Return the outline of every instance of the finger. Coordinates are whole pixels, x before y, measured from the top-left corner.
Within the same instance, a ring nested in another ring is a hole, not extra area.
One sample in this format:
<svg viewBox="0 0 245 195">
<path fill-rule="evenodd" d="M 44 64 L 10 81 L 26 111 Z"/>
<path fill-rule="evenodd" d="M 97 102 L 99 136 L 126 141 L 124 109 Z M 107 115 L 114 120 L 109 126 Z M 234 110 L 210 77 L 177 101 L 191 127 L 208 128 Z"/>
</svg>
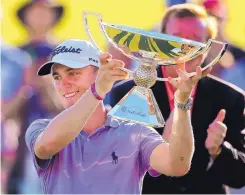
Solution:
<svg viewBox="0 0 245 195">
<path fill-rule="evenodd" d="M 207 147 L 210 148 L 215 148 L 219 147 L 222 143 L 224 139 L 223 137 L 219 136 L 210 135 L 207 140 Z"/>
<path fill-rule="evenodd" d="M 223 122 L 225 118 L 226 114 L 226 110 L 225 109 L 221 109 L 218 114 L 215 120 L 213 121 L 217 122 L 220 121 L 218 122 Z"/>
<path fill-rule="evenodd" d="M 118 76 L 127 76 L 128 74 L 128 73 L 124 71 L 119 69 L 114 69 L 116 70 L 109 70 L 107 73 L 107 75 Z"/>
<path fill-rule="evenodd" d="M 209 131 L 208 136 L 209 137 L 215 140 L 218 139 L 222 139 L 223 140 L 226 136 L 226 131 L 215 131 L 211 133 Z"/>
<path fill-rule="evenodd" d="M 208 133 L 213 133 L 211 134 L 217 133 L 221 133 L 225 132 L 225 134 L 227 130 L 227 126 L 223 123 L 218 121 L 218 122 L 213 123 L 209 126 L 208 131 Z"/>
<path fill-rule="evenodd" d="M 114 68 L 124 67 L 124 65 L 125 65 L 123 61 L 114 59 L 110 61 L 109 60 L 109 64 L 112 64 L 116 67 Z"/>
<path fill-rule="evenodd" d="M 218 145 L 224 140 L 224 136 L 223 138 L 222 134 L 220 134 L 208 133 L 208 134 L 207 138 L 205 142 L 207 142 L 204 144 L 207 144 L 209 146 L 215 145 L 218 144 Z"/>
<path fill-rule="evenodd" d="M 219 146 L 216 144 L 214 144 L 213 140 L 211 138 L 207 138 L 209 139 L 206 139 L 205 143 L 205 147 L 210 151 L 214 150 Z"/>
<path fill-rule="evenodd" d="M 108 61 L 106 64 L 106 66 L 102 66 L 102 69 L 106 70 L 107 68 L 108 70 L 115 69 L 119 69 L 120 67 L 124 67 L 124 63 L 122 61 L 118 60 L 110 60 L 112 61 Z"/>
<path fill-rule="evenodd" d="M 220 131 L 217 129 L 218 130 L 212 133 L 208 133 L 208 136 L 212 138 L 214 140 L 223 140 L 226 136 L 226 131 L 220 130 Z"/>
<path fill-rule="evenodd" d="M 124 67 L 125 65 L 123 61 L 118 60 L 113 63 L 115 66 L 111 68 L 114 69 L 120 69 Z M 123 71 L 123 70 L 122 69 L 122 71 Z M 124 70 L 124 72 L 125 72 L 125 71 Z"/>
<path fill-rule="evenodd" d="M 124 80 L 125 80 L 129 78 L 125 76 L 111 76 L 113 75 L 109 76 L 109 79 L 115 82 L 115 81 Z"/>
<path fill-rule="evenodd" d="M 189 80 L 189 78 L 187 74 L 180 69 L 179 69 L 175 71 L 177 72 L 177 73 L 181 79 L 185 81 Z"/>
<path fill-rule="evenodd" d="M 212 68 L 213 67 L 210 67 L 208 68 L 202 72 L 202 77 L 205 77 L 211 72 Z"/>
<path fill-rule="evenodd" d="M 222 143 L 224 139 L 226 136 L 226 132 L 216 132 L 218 131 L 212 133 L 208 133 L 208 138 L 209 142 L 213 143 L 217 143 L 218 144 Z"/>
<path fill-rule="evenodd" d="M 102 65 L 108 62 L 109 58 L 110 60 L 112 56 L 108 53 L 103 53 L 99 55 L 99 57 L 101 64 Z"/>
<path fill-rule="evenodd" d="M 192 77 L 192 81 L 195 83 L 197 83 L 202 77 L 202 71 L 200 66 L 196 67 L 196 74 Z"/>
<path fill-rule="evenodd" d="M 176 88 L 177 88 L 178 84 L 178 82 L 172 78 L 170 77 L 168 77 L 168 82 Z"/>
<path fill-rule="evenodd" d="M 209 125 L 209 128 L 214 129 L 218 128 L 222 128 L 226 129 L 227 127 L 223 122 L 219 121 L 215 121 Z"/>
<path fill-rule="evenodd" d="M 227 130 L 227 127 L 223 122 L 219 121 L 215 123 L 215 127 L 221 131 L 222 131 L 222 132 Z"/>
</svg>

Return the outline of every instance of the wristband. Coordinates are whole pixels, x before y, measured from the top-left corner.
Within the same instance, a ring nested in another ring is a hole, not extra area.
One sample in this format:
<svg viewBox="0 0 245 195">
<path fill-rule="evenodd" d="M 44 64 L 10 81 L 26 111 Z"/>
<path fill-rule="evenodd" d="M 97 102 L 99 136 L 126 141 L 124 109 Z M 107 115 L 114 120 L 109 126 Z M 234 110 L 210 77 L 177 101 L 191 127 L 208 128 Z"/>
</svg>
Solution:
<svg viewBox="0 0 245 195">
<path fill-rule="evenodd" d="M 193 99 L 191 98 L 189 98 L 187 102 L 184 104 L 178 103 L 174 97 L 174 103 L 176 107 L 181 109 L 184 110 L 190 110 L 193 103 Z"/>
<path fill-rule="evenodd" d="M 96 91 L 95 87 L 95 83 L 94 82 L 91 86 L 91 88 L 90 88 L 92 93 L 97 100 L 102 100 L 105 99 L 101 97 Z"/>
</svg>

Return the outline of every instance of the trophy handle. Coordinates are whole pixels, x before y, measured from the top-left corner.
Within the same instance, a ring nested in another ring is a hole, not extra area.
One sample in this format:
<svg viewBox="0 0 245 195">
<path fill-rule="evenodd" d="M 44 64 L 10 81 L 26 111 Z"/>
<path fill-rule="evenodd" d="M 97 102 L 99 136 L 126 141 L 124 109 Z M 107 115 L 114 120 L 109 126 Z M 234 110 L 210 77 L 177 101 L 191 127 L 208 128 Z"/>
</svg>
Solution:
<svg viewBox="0 0 245 195">
<path fill-rule="evenodd" d="M 206 47 L 205 48 L 205 49 L 198 55 L 203 54 L 209 50 L 210 49 L 213 42 L 219 44 L 223 45 L 220 51 L 216 57 L 207 65 L 201 70 L 205 70 L 210 67 L 216 64 L 224 54 L 228 46 L 228 44 L 226 43 L 221 42 L 213 39 L 209 39 L 209 40 Z M 168 81 L 168 79 L 166 78 L 161 78 L 157 77 L 157 81 Z M 187 75 L 191 77 L 195 75 L 195 72 L 191 73 L 187 73 L 189 74 Z M 177 80 L 180 78 L 175 78 L 173 79 Z"/>
<path fill-rule="evenodd" d="M 93 38 L 90 31 L 88 26 L 87 15 L 93 15 L 97 17 L 100 23 L 101 21 L 102 23 L 102 18 L 101 14 L 93 12 L 89 12 L 85 11 L 83 13 L 83 19 L 86 33 L 89 39 L 93 46 L 99 50 L 101 52 L 103 52 L 96 43 Z"/>
<path fill-rule="evenodd" d="M 98 13 L 85 11 L 83 13 L 83 19 L 86 33 L 89 38 L 90 41 L 94 47 L 98 49 L 101 53 L 103 52 L 96 43 L 93 38 L 89 29 L 88 24 L 87 15 L 93 15 L 97 17 L 101 31 L 102 31 L 108 40 L 109 40 L 104 27 L 103 24 L 104 22 L 102 20 L 102 15 Z M 128 73 L 129 73 L 129 78 L 130 80 L 133 76 L 133 71 L 129 70 L 125 68 L 119 68 L 122 70 Z"/>
<path fill-rule="evenodd" d="M 206 66 L 205 67 L 203 70 L 204 70 L 216 64 L 224 54 L 227 49 L 228 45 L 229 44 L 225 43 L 212 39 L 211 38 L 211 42 L 215 42 L 215 43 L 223 45 L 219 53 L 214 59 L 212 62 L 211 62 Z"/>
</svg>

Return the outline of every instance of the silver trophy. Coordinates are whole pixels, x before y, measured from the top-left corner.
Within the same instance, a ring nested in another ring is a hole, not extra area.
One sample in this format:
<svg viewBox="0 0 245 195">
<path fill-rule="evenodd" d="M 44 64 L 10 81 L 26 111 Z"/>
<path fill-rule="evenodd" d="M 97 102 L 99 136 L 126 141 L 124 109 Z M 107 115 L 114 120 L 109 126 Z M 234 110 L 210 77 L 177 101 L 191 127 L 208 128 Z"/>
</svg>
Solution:
<svg viewBox="0 0 245 195">
<path fill-rule="evenodd" d="M 164 66 L 168 66 L 186 62 L 193 59 L 202 54 L 207 53 L 213 43 L 218 44 L 222 46 L 219 52 L 212 62 L 201 68 L 204 70 L 215 64 L 223 56 L 228 44 L 211 39 L 206 44 L 174 36 L 172 36 L 160 33 L 147 31 L 125 26 L 106 23 L 102 21 L 102 17 L 100 14 L 91 12 L 83 12 L 83 17 L 85 29 L 92 44 L 101 51 L 92 37 L 88 25 L 88 15 L 92 15 L 97 17 L 100 28 L 108 41 L 119 51 L 128 57 L 139 62 L 137 69 L 133 71 L 123 68 L 121 69 L 129 73 L 131 79 L 137 84 L 108 112 L 108 116 L 114 117 L 120 119 L 134 122 L 157 128 L 165 126 L 165 122 L 151 89 L 150 88 L 158 81 L 167 81 L 167 78 L 158 78 L 156 69 L 159 65 Z M 194 76 L 196 72 L 190 72 L 189 75 Z"/>
</svg>

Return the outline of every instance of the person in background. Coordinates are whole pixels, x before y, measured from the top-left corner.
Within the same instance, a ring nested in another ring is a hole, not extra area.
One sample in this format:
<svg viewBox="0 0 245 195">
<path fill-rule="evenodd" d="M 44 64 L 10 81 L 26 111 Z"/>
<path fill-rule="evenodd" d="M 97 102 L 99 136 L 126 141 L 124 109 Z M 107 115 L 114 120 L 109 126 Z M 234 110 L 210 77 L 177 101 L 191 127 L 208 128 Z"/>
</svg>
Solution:
<svg viewBox="0 0 245 195">
<path fill-rule="evenodd" d="M 219 65 L 221 66 L 216 66 L 219 73 L 219 77 L 233 84 L 234 84 L 244 90 L 245 90 L 245 82 L 244 78 L 245 72 L 245 51 L 241 48 L 233 44 L 229 43 L 228 48 L 228 49 L 220 64 Z M 219 27 L 217 38 L 219 40 L 229 42 L 226 37 L 225 36 L 224 30 L 224 26 L 226 22 L 229 18 L 227 17 L 228 13 L 227 14 L 228 10 L 226 5 L 225 2 L 218 0 L 204 0 L 202 3 L 210 15 L 214 17 L 218 20 L 218 29 Z"/>
<path fill-rule="evenodd" d="M 170 7 L 177 4 L 182 4 L 187 3 L 188 0 L 165 0 L 166 6 L 169 7 Z"/>
<path fill-rule="evenodd" d="M 2 193 L 6 193 L 6 185 L 9 175 L 9 171 L 11 170 L 16 157 L 16 152 L 18 145 L 18 136 L 20 132 L 20 123 L 18 114 L 22 105 L 28 97 L 29 88 L 24 85 L 25 81 L 25 73 L 28 67 L 31 66 L 31 59 L 29 55 L 25 52 L 17 47 L 11 46 L 1 40 L 1 179 Z"/>
<path fill-rule="evenodd" d="M 244 128 L 244 108 L 245 104 L 244 95 L 244 91 L 214 76 L 209 76 L 200 80 L 194 88 L 192 95 L 194 102 L 191 114 L 195 140 L 195 151 L 190 172 L 184 176 L 176 178 L 163 175 L 153 178 L 147 173 L 143 183 L 143 194 L 180 194 L 185 193 L 190 194 L 194 193 L 199 194 L 203 194 L 228 193 L 228 186 L 235 188 L 242 188 L 245 184 L 245 135 L 241 133 Z M 215 27 L 215 20 L 211 20 L 206 11 L 203 7 L 196 4 L 181 4 L 169 7 L 162 18 L 161 33 L 172 35 L 204 43 L 206 43 L 208 39 L 216 37 L 217 31 Z M 173 110 L 174 101 L 173 96 L 175 89 L 167 82 L 156 82 L 156 84 L 151 88 L 165 120 L 168 119 L 167 126 L 163 129 L 156 129 L 164 138 L 168 142 L 171 131 L 170 127 L 172 118 L 170 114 Z M 136 84 L 131 80 L 119 83 L 115 85 L 110 94 L 110 104 L 113 108 L 129 91 Z M 177 77 L 174 66 L 159 66 L 157 69 L 158 77 Z M 201 66 L 204 62 L 205 56 L 200 56 L 190 61 L 186 62 L 185 66 L 189 71 L 193 72 L 197 66 Z"/>
<path fill-rule="evenodd" d="M 237 61 L 236 62 L 234 66 L 228 69 L 224 70 L 221 74 L 221 78 L 222 78 L 227 81 L 235 85 L 244 90 L 245 90 L 245 59 L 245 55 L 244 57 Z"/>
<path fill-rule="evenodd" d="M 57 104 L 56 97 L 52 85 L 50 85 L 51 79 L 49 76 L 41 78 L 36 75 L 36 73 L 40 66 L 42 64 L 49 59 L 53 49 L 56 45 L 55 41 L 51 35 L 51 31 L 60 21 L 64 14 L 64 6 L 56 5 L 49 0 L 30 0 L 17 10 L 17 17 L 26 29 L 29 37 L 27 42 L 19 48 L 31 55 L 32 65 L 26 70 L 25 79 L 25 85 L 28 86 L 29 91 L 29 95 L 25 102 L 22 105 L 19 111 L 20 115 L 20 128 L 19 143 L 16 160 L 9 177 L 8 184 L 8 193 L 13 194 L 25 193 L 23 194 L 41 193 L 41 187 L 38 181 L 38 177 L 35 171 L 35 169 L 31 161 L 31 156 L 27 151 L 24 138 L 25 132 L 28 126 L 35 120 L 39 118 L 53 117 L 62 110 L 59 104 Z"/>
<path fill-rule="evenodd" d="M 203 6 L 204 6 L 208 14 L 213 17 L 217 20 L 217 33 L 216 40 L 228 43 L 228 47 L 226 52 L 221 59 L 216 65 L 212 71 L 212 75 L 214 75 L 222 79 L 222 75 L 224 71 L 228 71 L 232 68 L 235 67 L 238 61 L 245 56 L 245 51 L 241 48 L 231 43 L 226 36 L 225 32 L 224 31 L 226 22 L 229 20 L 228 15 L 228 10 L 227 6 L 225 2 L 221 0 L 203 0 L 199 3 Z M 207 63 L 213 59 L 217 55 L 217 51 L 221 50 L 220 49 L 218 45 L 213 45 L 210 51 L 206 60 L 206 64 Z"/>
</svg>

